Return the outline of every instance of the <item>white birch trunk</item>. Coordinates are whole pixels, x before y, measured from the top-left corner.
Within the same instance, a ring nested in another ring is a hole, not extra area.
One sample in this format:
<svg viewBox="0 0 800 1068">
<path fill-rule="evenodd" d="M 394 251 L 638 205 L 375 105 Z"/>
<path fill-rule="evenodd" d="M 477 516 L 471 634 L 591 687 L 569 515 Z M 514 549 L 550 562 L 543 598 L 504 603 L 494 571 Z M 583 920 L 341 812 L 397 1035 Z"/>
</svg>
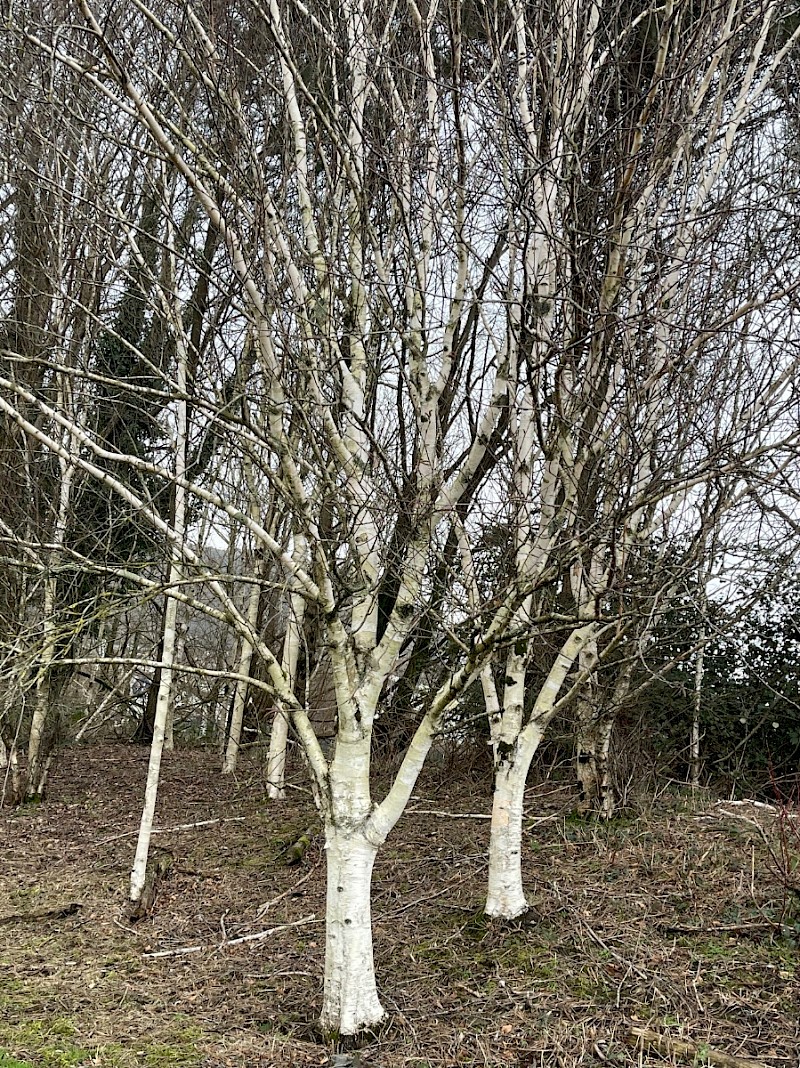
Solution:
<svg viewBox="0 0 800 1068">
<path fill-rule="evenodd" d="M 177 358 L 177 391 L 175 436 L 174 440 L 175 470 L 174 530 L 178 543 L 170 542 L 171 558 L 165 608 L 161 674 L 157 696 L 154 729 L 150 752 L 143 810 L 130 884 L 130 903 L 136 906 L 141 900 L 145 884 L 150 842 L 157 798 L 161 761 L 171 708 L 173 672 L 177 642 L 177 620 L 178 600 L 168 592 L 179 585 L 183 573 L 181 552 L 185 529 L 185 504 L 186 492 L 182 482 L 186 473 L 187 421 L 187 355 L 179 305 L 176 298 L 173 308 Z M 169 232 L 170 261 L 172 259 L 172 230 L 170 225 Z M 174 277 L 174 268 L 171 264 L 170 276 Z"/>
<path fill-rule="evenodd" d="M 371 876 L 378 848 L 357 831 L 352 832 L 329 825 L 326 830 L 327 882 L 325 966 L 323 1005 L 321 1019 L 323 1029 L 330 1034 L 351 1035 L 378 1024 L 385 1014 L 378 997 L 374 967 L 371 916 Z"/>
<path fill-rule="evenodd" d="M 175 749 L 174 732 L 176 695 L 175 677 L 173 671 L 173 684 L 170 689 L 169 704 L 164 747 L 167 752 Z M 176 637 L 175 641 L 174 664 L 185 664 L 186 659 L 185 655 L 186 625 L 185 621 L 179 624 L 176 621 Z M 184 523 L 183 516 L 179 521 L 176 517 L 176 525 L 183 529 Z"/>
<path fill-rule="evenodd" d="M 25 786 L 20 771 L 16 740 L 12 739 L 10 743 L 6 748 L 7 754 L 7 759 L 0 789 L 0 807 L 8 800 L 14 804 L 21 802 Z"/>
<path fill-rule="evenodd" d="M 165 752 L 174 750 L 174 688 L 171 684 L 167 716 L 165 727 L 164 748 Z"/>
<path fill-rule="evenodd" d="M 285 775 L 289 728 L 289 717 L 282 707 L 278 707 L 275 711 L 270 737 L 267 766 L 267 795 L 270 800 L 281 801 L 285 799 Z"/>
<path fill-rule="evenodd" d="M 692 788 L 697 791 L 701 784 L 702 763 L 701 758 L 701 724 L 702 696 L 705 673 L 705 648 L 709 633 L 709 620 L 708 585 L 712 573 L 716 551 L 716 531 L 713 527 L 703 544 L 703 556 L 699 576 L 700 597 L 699 604 L 702 614 L 702 626 L 695 664 L 695 668 L 690 747 L 690 779 Z"/>
<path fill-rule="evenodd" d="M 130 884 L 130 902 L 135 905 L 140 901 L 144 890 L 149 849 L 158 791 L 161 761 L 169 711 L 176 637 L 177 600 L 168 596 L 165 611 L 161 674 L 157 696 L 154 729 L 150 752 L 143 810 Z M 174 573 L 180 568 L 173 562 L 170 575 L 171 582 L 177 578 Z"/>
<path fill-rule="evenodd" d="M 501 745 L 496 764 L 490 835 L 488 890 L 485 911 L 491 917 L 513 919 L 524 913 L 528 906 L 523 887 L 521 859 L 522 855 L 522 828 L 525 785 L 531 762 L 542 736 L 540 731 L 504 752 Z"/>
<path fill-rule="evenodd" d="M 267 769 L 267 795 L 272 800 L 285 800 L 285 774 L 289 725 L 289 715 L 280 704 L 276 709 L 271 733 Z M 291 594 L 289 615 L 283 648 L 282 667 L 289 689 L 294 689 L 298 664 L 306 602 L 296 590 Z M 299 566 L 306 566 L 307 540 L 302 534 L 296 533 L 294 541 L 293 558 Z"/>
<path fill-rule="evenodd" d="M 704 644 L 700 644 L 697 654 L 695 668 L 692 726 L 690 749 L 690 763 L 691 785 L 694 790 L 699 789 L 701 776 L 701 733 L 700 718 L 702 703 L 702 693 L 704 674 Z"/>
<path fill-rule="evenodd" d="M 228 739 L 222 769 L 222 775 L 233 774 L 236 769 L 241 737 L 243 719 L 249 683 L 249 678 L 253 652 L 253 645 L 248 636 L 243 636 L 241 643 L 239 661 L 237 669 L 238 678 L 236 684 Z M 253 631 L 257 625 L 261 588 L 259 582 L 255 582 L 251 588 L 247 611 L 248 627 Z"/>
<path fill-rule="evenodd" d="M 492 816 L 490 832 L 488 889 L 485 911 L 488 916 L 512 920 L 528 909 L 522 882 L 522 825 L 524 810 L 524 791 L 531 762 L 557 706 L 558 695 L 567 675 L 585 644 L 593 639 L 596 627 L 592 622 L 574 631 L 566 639 L 539 692 L 527 726 L 513 734 L 508 733 L 509 723 L 516 718 L 518 703 L 513 695 L 518 689 L 518 679 L 508 677 L 505 690 L 512 691 L 500 723 L 495 746 L 496 758 Z"/>
</svg>

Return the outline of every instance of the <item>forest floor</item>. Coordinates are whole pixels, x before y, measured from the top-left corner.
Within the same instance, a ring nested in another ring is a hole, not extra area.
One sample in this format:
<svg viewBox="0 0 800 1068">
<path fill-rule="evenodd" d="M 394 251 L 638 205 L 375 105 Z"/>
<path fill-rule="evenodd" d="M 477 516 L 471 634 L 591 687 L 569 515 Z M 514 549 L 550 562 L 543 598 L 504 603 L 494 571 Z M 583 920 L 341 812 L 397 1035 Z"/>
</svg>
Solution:
<svg viewBox="0 0 800 1068">
<path fill-rule="evenodd" d="M 362 1068 L 433 1068 L 466 1065 L 566 1068 L 577 1066 L 725 1065 L 725 1057 L 748 1058 L 770 1068 L 800 1067 L 800 902 L 783 888 L 778 865 L 800 861 L 797 837 L 793 840 L 767 810 L 667 795 L 606 825 L 581 822 L 569 813 L 573 798 L 565 788 L 547 783 L 528 792 L 524 871 L 532 909 L 521 923 L 488 922 L 481 909 L 486 884 L 489 790 L 486 779 L 460 785 L 441 771 L 422 780 L 409 809 L 379 854 L 374 876 L 375 953 L 380 992 L 390 1022 L 357 1055 Z M 324 856 L 312 801 L 299 780 L 286 804 L 267 803 L 260 768 L 251 760 L 235 779 L 221 780 L 215 753 L 189 749 L 165 756 L 154 843 L 174 856 L 150 917 L 132 926 L 125 917 L 126 892 L 143 792 L 147 752 L 122 745 L 67 750 L 58 758 L 44 803 L 0 812 L 0 1068 L 135 1068 L 294 1068 L 328 1064 L 332 1052 L 316 1032 L 323 962 Z M 311 844 L 302 865 L 287 866 L 285 848 L 311 826 Z M 649 1033 L 636 1048 L 636 1031 Z"/>
</svg>

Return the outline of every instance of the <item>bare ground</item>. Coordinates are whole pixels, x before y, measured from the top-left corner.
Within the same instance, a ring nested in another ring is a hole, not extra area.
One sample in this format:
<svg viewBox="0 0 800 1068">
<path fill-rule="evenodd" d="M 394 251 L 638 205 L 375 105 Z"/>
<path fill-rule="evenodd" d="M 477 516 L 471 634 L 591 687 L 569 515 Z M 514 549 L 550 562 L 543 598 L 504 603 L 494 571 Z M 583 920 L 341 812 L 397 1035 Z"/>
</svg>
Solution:
<svg viewBox="0 0 800 1068">
<path fill-rule="evenodd" d="M 706 1064 L 727 1057 L 750 1058 L 770 1068 L 800 1067 L 800 991 L 798 902 L 786 891 L 766 842 L 791 863 L 796 845 L 765 812 L 666 797 L 605 827 L 572 819 L 569 792 L 546 784 L 528 794 L 525 870 L 532 910 L 522 923 L 489 923 L 480 911 L 486 880 L 487 820 L 451 814 L 486 815 L 491 801 L 486 781 L 445 786 L 428 777 L 379 856 L 374 875 L 375 953 L 380 989 L 390 1022 L 359 1051 L 362 1068 L 437 1068 L 450 1065 L 535 1066 Z M 259 766 L 247 761 L 236 780 L 220 779 L 215 753 L 189 750 L 167 755 L 159 801 L 159 827 L 219 821 L 165 832 L 153 841 L 175 857 L 151 917 L 132 927 L 124 917 L 125 896 L 140 812 L 147 753 L 134 747 L 108 746 L 69 750 L 59 758 L 45 803 L 0 813 L 0 1067 L 290 1068 L 327 1064 L 332 1050 L 317 1033 L 323 957 L 324 862 L 318 833 L 302 865 L 288 868 L 284 848 L 317 819 L 300 779 L 285 805 L 267 803 Z M 633 1045 L 636 1027 L 661 1035 L 662 1045 Z M 234 945 L 234 939 L 271 932 Z"/>
</svg>

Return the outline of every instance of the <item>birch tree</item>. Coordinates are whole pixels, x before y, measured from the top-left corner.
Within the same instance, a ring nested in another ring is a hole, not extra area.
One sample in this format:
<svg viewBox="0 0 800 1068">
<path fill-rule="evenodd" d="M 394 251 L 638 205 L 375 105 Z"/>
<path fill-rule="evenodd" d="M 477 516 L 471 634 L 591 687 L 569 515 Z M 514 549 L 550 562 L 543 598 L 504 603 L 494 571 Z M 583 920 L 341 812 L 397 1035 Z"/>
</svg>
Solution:
<svg viewBox="0 0 800 1068">
<path fill-rule="evenodd" d="M 166 539 L 186 584 L 170 596 L 200 605 L 249 643 L 264 665 L 263 686 L 300 739 L 324 825 L 328 876 L 323 1028 L 350 1035 L 383 1019 L 371 953 L 370 882 L 376 853 L 400 817 L 437 731 L 463 692 L 502 646 L 507 668 L 501 705 L 493 718 L 496 772 L 488 912 L 515 916 L 525 907 L 520 875 L 522 795 L 531 758 L 553 713 L 580 682 L 574 671 L 582 651 L 614 625 L 604 604 L 618 560 L 679 512 L 709 464 L 743 463 L 778 444 L 767 432 L 789 380 L 785 365 L 759 380 L 753 404 L 740 399 L 749 366 L 746 343 L 716 380 L 704 360 L 723 324 L 742 324 L 775 294 L 768 285 L 756 311 L 734 284 L 710 321 L 693 325 L 707 213 L 734 159 L 734 149 L 781 59 L 766 47 L 775 8 L 690 11 L 686 3 L 632 14 L 596 5 L 486 4 L 484 21 L 460 3 L 417 5 L 247 3 L 211 13 L 193 3 L 111 6 L 80 0 L 81 23 L 54 36 L 29 26 L 26 43 L 75 76 L 76 91 L 103 102 L 102 135 L 133 145 L 142 137 L 187 207 L 204 216 L 217 238 L 205 277 L 216 295 L 236 294 L 202 359 L 188 343 L 194 404 L 219 447 L 252 467 L 256 484 L 269 485 L 291 521 L 292 546 L 231 492 L 221 470 L 205 480 L 175 469 L 170 457 L 123 455 L 80 428 L 78 466 Z M 270 648 L 231 587 L 193 548 L 189 531 L 163 516 L 145 489 L 150 478 L 184 490 L 211 515 L 234 518 L 287 578 L 292 600 L 320 618 L 337 702 L 337 730 L 330 759 L 315 736 L 304 696 L 295 691 L 296 642 L 289 627 L 285 656 Z M 418 717 L 398 773 L 383 799 L 373 798 L 370 769 L 373 733 L 390 681 L 435 591 L 444 554 L 461 540 L 465 561 L 505 509 L 514 567 L 500 586 L 473 603 L 469 621 L 444 619 L 457 655 Z M 530 713 L 524 692 L 530 633 L 566 582 L 572 602 L 559 620 L 559 647 Z M 54 427 L 73 426 L 54 406 L 19 385 L 3 409 L 23 433 L 62 458 L 65 446 L 25 412 L 28 403 Z M 690 407 L 706 412 L 724 387 L 739 398 L 717 428 L 696 430 Z M 176 339 L 186 336 L 186 319 L 174 310 L 179 287 L 157 282 L 149 299 L 173 310 L 165 316 Z M 663 436 L 678 396 L 684 415 L 667 449 Z M 604 208 L 603 225 L 583 226 L 593 199 Z M 191 278 L 197 249 L 187 240 L 181 260 Z M 174 406 L 184 395 L 172 381 L 163 392 Z"/>
<path fill-rule="evenodd" d="M 84 4 L 85 38 L 53 41 L 51 56 L 115 107 L 118 124 L 135 121 L 217 230 L 227 258 L 217 285 L 237 279 L 240 319 L 228 322 L 229 337 L 254 338 L 251 363 L 240 370 L 254 413 L 244 424 L 214 402 L 216 430 L 277 489 L 291 515 L 295 549 L 305 542 L 306 565 L 259 522 L 215 491 L 184 478 L 188 492 L 240 520 L 290 576 L 292 591 L 322 616 L 337 701 L 338 727 L 332 757 L 326 760 L 292 685 L 292 641 L 282 665 L 219 581 L 202 568 L 179 531 L 164 522 L 128 479 L 107 470 L 108 461 L 179 484 L 182 477 L 145 458 L 115 455 L 87 432 L 83 465 L 182 548 L 183 559 L 219 600 L 219 612 L 247 638 L 266 666 L 269 688 L 304 745 L 325 827 L 329 886 L 323 1026 L 347 1034 L 377 1023 L 383 1015 L 374 979 L 368 889 L 375 854 L 403 810 L 441 717 L 509 626 L 519 591 L 510 589 L 426 710 L 393 787 L 379 804 L 370 796 L 370 738 L 383 689 L 413 628 L 447 526 L 459 504 L 485 474 L 490 445 L 503 418 L 508 354 L 499 267 L 505 228 L 492 233 L 499 189 L 489 177 L 492 145 L 480 111 L 464 86 L 461 21 L 444 10 L 368 13 L 355 3 L 313 12 L 301 29 L 293 9 L 273 3 L 236 14 L 259 27 L 257 58 L 234 46 L 235 20 L 213 28 L 193 6 L 183 6 L 180 33 L 170 8 L 99 12 Z M 201 114 L 192 93 L 186 106 L 162 93 L 157 59 L 167 45 L 181 68 L 175 77 L 214 92 L 214 122 Z M 135 54 L 119 46 L 124 36 L 142 42 Z M 17 411 L 17 424 L 34 436 L 38 430 Z M 60 454 L 53 436 L 38 432 L 38 439 Z M 48 50 L 48 42 L 31 32 L 32 45 Z"/>
<path fill-rule="evenodd" d="M 790 315 L 787 297 L 793 287 L 785 258 L 752 257 L 751 233 L 767 183 L 750 133 L 770 107 L 770 88 L 795 39 L 770 48 L 779 19 L 775 5 L 743 5 L 625 9 L 611 5 L 510 5 L 505 69 L 508 128 L 521 143 L 516 241 L 522 266 L 513 284 L 511 380 L 514 392 L 515 441 L 509 480 L 515 573 L 529 584 L 549 570 L 567 586 L 573 617 L 542 688 L 526 702 L 524 680 L 533 645 L 520 642 L 507 653 L 502 697 L 489 695 L 495 774 L 487 913 L 512 918 L 526 909 L 520 866 L 523 794 L 528 768 L 548 723 L 567 698 L 558 694 L 569 677 L 572 693 L 590 685 L 598 663 L 600 630 L 613 612 L 613 588 L 643 545 L 692 520 L 692 493 L 706 481 L 756 464 L 772 446 L 780 468 L 791 427 L 786 415 L 796 356 L 777 356 Z M 591 792 L 608 743 L 608 731 L 583 752 Z M 516 624 L 525 631 L 546 606 L 533 595 L 519 605 Z M 593 716 L 591 688 L 578 699 L 584 728 Z M 763 215 L 766 233 L 778 222 Z"/>
<path fill-rule="evenodd" d="M 0 533 L 4 556 L 2 579 L 10 612 L 3 614 L 5 646 L 15 659 L 27 661 L 26 671 L 10 673 L 20 681 L 27 673 L 35 679 L 34 693 L 28 696 L 24 682 L 17 688 L 15 737 L 28 742 L 27 795 L 43 793 L 52 743 L 57 730 L 60 700 L 71 674 L 57 663 L 61 649 L 75 640 L 75 611 L 66 610 L 73 573 L 69 554 L 78 474 L 75 459 L 78 443 L 71 427 L 83 425 L 87 417 L 86 397 L 68 373 L 64 378 L 52 373 L 55 364 L 74 372 L 95 333 L 92 317 L 93 300 L 103 280 L 103 260 L 94 254 L 100 228 L 85 207 L 102 185 L 102 155 L 90 169 L 79 164 L 97 147 L 82 125 L 58 113 L 65 85 L 62 69 L 49 67 L 40 55 L 13 49 L 10 35 L 2 47 L 6 73 L 0 105 L 0 179 L 3 188 L 0 224 L 4 238 L 0 281 L 0 388 L 7 399 L 21 386 L 34 398 L 48 397 L 68 416 L 68 423 L 56 431 L 61 453 L 55 459 L 32 438 L 20 433 L 8 416 L 3 414 L 0 429 L 4 505 Z M 22 404 L 28 415 L 37 419 L 35 399 Z M 27 735 L 22 726 L 31 711 Z"/>
<path fill-rule="evenodd" d="M 173 441 L 174 487 L 170 521 L 173 536 L 169 546 L 169 569 L 160 656 L 161 666 L 143 812 L 131 876 L 130 901 L 135 908 L 140 904 L 145 887 L 148 855 L 156 802 L 161 759 L 170 729 L 171 703 L 173 699 L 173 678 L 178 637 L 177 625 L 178 601 L 171 593 L 181 583 L 183 576 L 183 544 L 186 533 L 186 480 L 188 429 L 187 423 L 188 369 L 188 346 L 177 288 L 175 257 L 175 239 L 172 224 L 167 224 L 166 269 L 162 290 L 164 319 L 170 324 L 175 341 L 175 391 L 176 397 Z M 134 255 L 140 255 L 134 237 L 130 235 Z"/>
</svg>

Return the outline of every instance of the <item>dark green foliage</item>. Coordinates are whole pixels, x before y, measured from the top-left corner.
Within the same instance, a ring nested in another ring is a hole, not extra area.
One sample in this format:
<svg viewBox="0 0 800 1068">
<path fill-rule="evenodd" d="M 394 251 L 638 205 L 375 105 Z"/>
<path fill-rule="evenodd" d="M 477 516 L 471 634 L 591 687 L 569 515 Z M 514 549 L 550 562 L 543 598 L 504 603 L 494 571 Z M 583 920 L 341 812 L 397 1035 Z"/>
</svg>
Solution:
<svg viewBox="0 0 800 1068">
<path fill-rule="evenodd" d="M 164 321 L 152 311 L 151 295 L 159 268 L 159 231 L 161 207 L 155 193 L 144 197 L 137 240 L 143 262 L 132 261 L 126 288 L 119 301 L 108 329 L 101 333 L 95 345 L 92 370 L 96 376 L 91 429 L 100 446 L 112 454 L 149 461 L 164 438 L 159 419 L 169 398 L 163 382 L 174 360 L 174 343 Z M 87 475 L 75 486 L 74 505 L 65 543 L 79 554 L 102 565 L 135 566 L 162 556 L 161 539 L 145 519 L 111 487 L 96 477 Z M 136 469 L 127 460 L 100 459 L 93 455 L 88 458 L 167 518 L 171 507 L 171 489 L 163 480 Z M 58 600 L 72 616 L 94 617 L 93 607 L 99 590 L 108 591 L 108 576 L 79 567 L 64 573 Z"/>
<path fill-rule="evenodd" d="M 792 573 L 759 597 L 741 619 L 731 619 L 723 604 L 711 602 L 709 612 L 712 637 L 705 651 L 701 706 L 702 758 L 708 779 L 725 789 L 734 786 L 772 796 L 777 792 L 790 792 L 799 772 L 800 748 L 800 575 Z M 635 709 L 643 747 L 649 749 L 656 762 L 680 779 L 688 775 L 688 743 L 692 716 L 696 654 L 692 650 L 703 629 L 695 599 L 688 594 L 666 614 L 656 637 L 656 648 L 665 662 L 673 657 L 684 657 L 642 693 Z"/>
<path fill-rule="evenodd" d="M 153 197 L 144 202 L 138 243 L 144 262 L 133 266 L 128 286 L 119 303 L 111 329 L 101 334 L 95 349 L 95 372 L 104 379 L 97 383 L 94 410 L 94 430 L 101 445 L 112 452 L 148 461 L 164 436 L 158 419 L 168 399 L 163 386 L 163 378 L 174 359 L 174 343 L 163 321 L 156 315 L 148 315 L 148 303 L 158 264 L 157 230 L 159 222 L 159 205 Z M 106 559 L 121 563 L 150 550 L 152 542 L 149 525 L 137 519 L 134 511 L 115 492 L 95 479 L 87 479 L 81 489 L 77 511 L 81 517 L 77 541 L 93 542 Z M 138 472 L 125 462 L 107 461 L 108 472 L 139 495 L 153 500 L 163 516 L 169 514 L 169 492 L 156 480 Z"/>
</svg>

